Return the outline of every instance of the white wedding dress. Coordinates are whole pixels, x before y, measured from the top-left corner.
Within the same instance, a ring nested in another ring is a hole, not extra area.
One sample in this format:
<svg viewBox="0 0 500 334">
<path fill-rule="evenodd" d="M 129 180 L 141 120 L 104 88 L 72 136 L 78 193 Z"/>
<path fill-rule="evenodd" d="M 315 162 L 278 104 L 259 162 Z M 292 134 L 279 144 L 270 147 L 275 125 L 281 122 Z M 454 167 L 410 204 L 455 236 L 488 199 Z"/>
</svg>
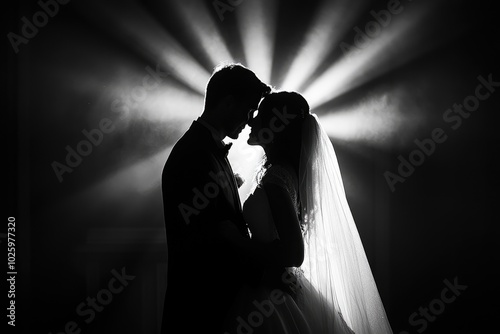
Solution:
<svg viewBox="0 0 500 334">
<path fill-rule="evenodd" d="M 249 314 L 245 328 L 242 324 L 238 333 L 256 333 L 367 334 L 393 334 L 351 212 L 346 197 L 339 166 L 333 146 L 315 114 L 308 114 L 303 121 L 299 176 L 283 166 L 273 165 L 266 171 L 259 184 L 243 205 L 243 213 L 251 231 L 253 239 L 263 242 L 272 242 L 279 237 L 273 221 L 273 216 L 264 187 L 269 182 L 284 188 L 290 196 L 295 205 L 296 214 L 304 225 L 304 261 L 300 268 L 286 268 L 286 276 L 279 275 L 285 288 L 283 302 L 274 304 L 273 312 L 263 316 L 256 314 L 260 300 L 273 300 L 273 288 L 276 294 L 276 273 L 271 274 L 271 280 L 274 284 L 267 284 L 265 277 L 262 286 L 246 290 L 242 299 L 254 301 L 247 310 L 238 314 Z M 239 320 L 246 320 L 244 315 Z"/>
<path fill-rule="evenodd" d="M 294 299 L 290 294 L 284 292 L 284 303 L 275 304 L 273 316 L 269 317 L 256 329 L 254 333 L 295 333 L 302 334 L 353 333 L 349 328 L 339 313 L 335 311 L 333 305 L 329 305 L 304 276 L 299 268 L 286 268 L 287 272 L 280 276 L 284 283 L 289 284 L 295 293 Z M 292 172 L 283 167 L 277 165 L 270 168 L 261 180 L 261 186 L 257 187 L 244 203 L 243 213 L 252 235 L 252 239 L 262 242 L 271 242 L 279 238 L 273 219 L 272 213 L 264 187 L 266 183 L 272 183 L 285 189 L 295 205 L 296 215 L 300 214 L 296 186 L 299 182 Z M 269 298 L 271 288 L 262 286 L 251 291 L 254 295 L 251 299 L 260 299 Z"/>
</svg>

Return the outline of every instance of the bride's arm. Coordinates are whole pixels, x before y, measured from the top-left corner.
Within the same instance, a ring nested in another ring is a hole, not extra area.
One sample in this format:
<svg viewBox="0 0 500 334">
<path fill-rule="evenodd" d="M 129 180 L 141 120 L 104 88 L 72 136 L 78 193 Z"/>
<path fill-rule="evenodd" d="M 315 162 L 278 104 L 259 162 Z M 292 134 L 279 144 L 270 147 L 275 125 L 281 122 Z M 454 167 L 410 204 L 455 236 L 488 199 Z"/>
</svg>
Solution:
<svg viewBox="0 0 500 334">
<path fill-rule="evenodd" d="M 251 259 L 259 266 L 263 268 L 268 267 L 273 268 L 280 264 L 278 259 L 273 255 L 279 253 L 275 250 L 279 247 L 279 241 L 277 240 L 271 243 L 265 243 L 243 237 L 232 221 L 225 221 L 219 222 L 218 227 L 219 232 L 232 246 L 234 250 L 242 253 L 242 255 Z"/>
<path fill-rule="evenodd" d="M 280 238 L 271 243 L 264 243 L 249 239 L 243 237 L 233 224 L 229 222 L 222 222 L 220 225 L 220 232 L 224 235 L 226 239 L 232 243 L 234 247 L 264 266 L 277 267 L 297 267 L 302 264 L 304 256 L 304 246 L 300 226 L 293 203 L 287 191 L 283 187 L 269 183 L 264 186 L 271 210 L 274 222 Z"/>
<path fill-rule="evenodd" d="M 298 267 L 302 264 L 304 257 L 304 246 L 300 224 L 291 198 L 289 194 L 284 188 L 272 183 L 267 183 L 264 186 L 272 213 L 273 219 L 278 232 L 280 242 L 278 247 L 275 247 L 275 252 L 274 256 L 280 263 L 286 267 Z"/>
</svg>

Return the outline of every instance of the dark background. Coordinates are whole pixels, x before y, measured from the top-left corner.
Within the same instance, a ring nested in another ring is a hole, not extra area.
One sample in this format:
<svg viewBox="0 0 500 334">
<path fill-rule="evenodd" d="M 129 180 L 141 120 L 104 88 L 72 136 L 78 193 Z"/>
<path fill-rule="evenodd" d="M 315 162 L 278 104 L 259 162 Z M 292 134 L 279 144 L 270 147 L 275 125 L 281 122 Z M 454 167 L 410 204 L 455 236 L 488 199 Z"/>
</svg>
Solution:
<svg viewBox="0 0 500 334">
<path fill-rule="evenodd" d="M 15 54 L 6 37 L 4 42 L 6 57 L 4 74 L 7 121 L 3 123 L 7 155 L 3 177 L 7 185 L 7 216 L 16 216 L 17 292 L 17 332 L 60 333 L 68 321 L 76 321 L 84 333 L 157 333 L 165 286 L 166 246 L 158 176 L 169 152 L 164 150 L 177 141 L 190 122 L 183 120 L 167 124 L 147 120 L 116 125 L 116 130 L 104 136 L 103 142 L 60 184 L 55 176 L 50 163 L 64 160 L 66 144 L 74 147 L 82 138 L 81 130 L 95 128 L 103 116 L 115 120 L 106 91 L 120 83 L 119 68 L 130 67 L 142 77 L 146 66 L 155 67 L 155 63 L 131 43 L 110 32 L 101 16 L 84 9 L 90 2 L 75 0 L 61 7 L 58 14 Z M 493 7 L 485 1 L 451 1 L 443 1 L 423 24 L 421 36 L 412 35 L 425 49 L 428 44 L 438 44 L 429 51 L 330 102 L 330 110 L 353 104 L 364 96 L 378 90 L 406 89 L 408 108 L 417 106 L 425 121 L 412 129 L 411 136 L 403 136 L 405 129 L 398 129 L 402 139 L 383 147 L 343 141 L 334 142 L 344 176 L 347 195 L 394 333 L 405 331 L 415 333 L 422 327 L 409 324 L 408 316 L 440 298 L 446 280 L 468 286 L 422 333 L 477 333 L 490 331 L 498 314 L 495 242 L 497 234 L 497 147 L 500 88 L 494 93 L 456 130 L 446 129 L 448 139 L 392 193 L 383 176 L 384 171 L 397 171 L 399 154 L 406 157 L 415 149 L 414 138 L 428 138 L 433 128 L 445 126 L 441 118 L 445 110 L 474 93 L 480 75 L 500 82 L 498 30 Z M 280 1 L 272 80 L 281 80 L 300 40 L 307 30 L 319 1 Z M 87 325 L 75 310 L 78 305 L 108 286 L 112 269 L 119 271 L 123 268 L 135 278 Z M 157 9 L 157 1 L 141 1 L 141 5 L 210 72 L 213 65 L 201 54 L 185 30 L 179 28 L 180 18 Z M 235 56 L 243 59 L 235 12 L 227 13 L 224 21 L 219 21 L 210 1 L 206 5 Z M 31 17 L 39 8 L 36 2 L 18 1 L 5 10 L 5 37 L 10 30 L 19 33 L 21 16 Z M 386 8 L 387 1 L 366 2 L 357 19 L 360 25 L 369 20 L 369 10 Z M 336 46 L 318 70 L 318 75 L 342 55 Z M 107 1 L 125 21 L 130 13 L 120 1 Z M 352 41 L 355 33 L 350 29 L 343 40 Z M 322 106 L 317 113 L 323 116 L 329 108 Z M 245 10 L 244 3 L 234 10 Z M 210 305 L 210 301 L 194 301 Z"/>
</svg>

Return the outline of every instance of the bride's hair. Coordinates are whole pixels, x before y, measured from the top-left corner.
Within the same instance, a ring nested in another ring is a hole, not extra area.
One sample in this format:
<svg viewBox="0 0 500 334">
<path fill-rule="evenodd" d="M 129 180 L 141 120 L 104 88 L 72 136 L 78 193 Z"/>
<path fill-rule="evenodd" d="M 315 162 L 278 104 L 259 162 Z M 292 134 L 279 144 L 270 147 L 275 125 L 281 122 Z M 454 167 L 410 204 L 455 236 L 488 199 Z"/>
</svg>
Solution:
<svg viewBox="0 0 500 334">
<path fill-rule="evenodd" d="M 299 176 L 299 168 L 302 140 L 302 129 L 304 121 L 307 117 L 311 117 L 309 105 L 303 96 L 296 92 L 284 91 L 275 91 L 265 97 L 259 106 L 259 112 L 262 118 L 262 122 L 263 126 L 271 130 L 272 134 L 270 142 L 266 147 L 266 154 L 263 158 L 257 172 L 256 181 L 260 183 L 266 172 L 273 164 L 282 163 L 289 164 L 293 169 L 297 177 Z"/>
<path fill-rule="evenodd" d="M 264 167 L 268 167 L 274 163 L 279 162 L 285 162 L 290 164 L 298 174 L 298 165 L 301 151 L 302 125 L 305 117 L 309 115 L 310 110 L 307 101 L 298 92 L 281 91 L 272 93 L 264 98 L 259 107 L 259 112 L 262 113 L 262 121 L 264 126 L 269 125 L 269 128 L 272 132 L 271 142 L 266 149 L 266 160 Z M 272 127 L 271 122 L 280 125 Z"/>
</svg>

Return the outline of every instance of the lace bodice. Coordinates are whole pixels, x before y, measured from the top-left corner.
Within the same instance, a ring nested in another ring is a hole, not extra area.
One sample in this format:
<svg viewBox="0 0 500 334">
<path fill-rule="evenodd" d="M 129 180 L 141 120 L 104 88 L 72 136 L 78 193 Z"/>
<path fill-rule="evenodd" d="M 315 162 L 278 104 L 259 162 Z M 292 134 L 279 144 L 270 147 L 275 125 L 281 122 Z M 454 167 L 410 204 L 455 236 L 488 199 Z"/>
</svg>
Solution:
<svg viewBox="0 0 500 334">
<path fill-rule="evenodd" d="M 287 191 L 291 198 L 295 208 L 296 213 L 299 214 L 299 208 L 297 191 L 298 183 L 297 177 L 295 176 L 293 172 L 286 168 L 279 165 L 274 165 L 269 168 L 263 177 L 261 183 L 264 184 L 269 183 L 277 185 L 283 188 Z"/>
<path fill-rule="evenodd" d="M 252 238 L 262 242 L 271 242 L 279 237 L 274 222 L 271 209 L 268 200 L 266 192 L 262 186 L 269 183 L 279 186 L 285 189 L 292 199 L 297 215 L 299 214 L 299 209 L 297 191 L 297 180 L 293 173 L 287 169 L 276 165 L 269 168 L 263 176 L 257 187 L 245 202 L 243 209 L 243 214 L 252 234 Z"/>
</svg>

